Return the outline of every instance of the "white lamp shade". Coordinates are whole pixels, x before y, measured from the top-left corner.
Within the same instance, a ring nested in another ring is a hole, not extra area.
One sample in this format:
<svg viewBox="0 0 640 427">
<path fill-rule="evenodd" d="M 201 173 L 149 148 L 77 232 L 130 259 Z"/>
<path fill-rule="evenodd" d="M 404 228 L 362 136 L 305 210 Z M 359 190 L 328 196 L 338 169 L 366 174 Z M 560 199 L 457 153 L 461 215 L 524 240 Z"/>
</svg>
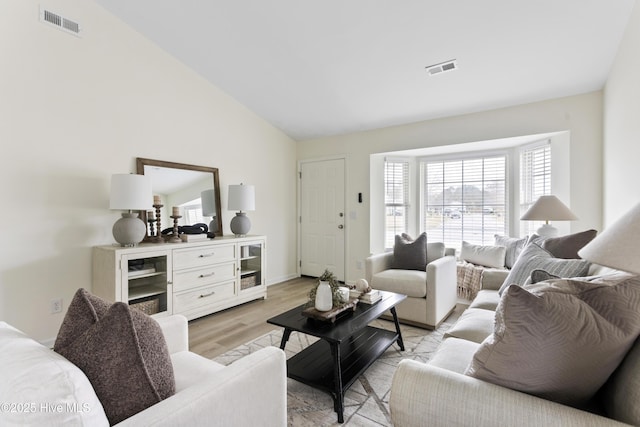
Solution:
<svg viewBox="0 0 640 427">
<path fill-rule="evenodd" d="M 523 220 L 551 221 L 569 221 L 578 219 L 565 204 L 560 201 L 556 196 L 550 195 L 541 196 L 525 213 L 520 219 Z"/>
<path fill-rule="evenodd" d="M 153 204 L 152 193 L 152 186 L 150 178 L 144 175 L 130 174 L 114 174 L 111 180 L 110 209 L 119 210 L 146 210 Z"/>
<path fill-rule="evenodd" d="M 624 215 L 601 233 L 578 252 L 581 257 L 591 262 L 608 267 L 636 274 L 640 274 L 640 246 L 638 242 L 640 239 L 640 203 L 630 211 Z"/>
<path fill-rule="evenodd" d="M 203 216 L 215 216 L 216 214 L 215 194 L 214 189 L 209 189 L 201 192 L 201 200 Z"/>
<path fill-rule="evenodd" d="M 251 211 L 255 210 L 255 190 L 253 185 L 245 185 L 242 184 L 238 185 L 229 185 L 228 204 L 228 210 L 245 211 Z"/>
</svg>

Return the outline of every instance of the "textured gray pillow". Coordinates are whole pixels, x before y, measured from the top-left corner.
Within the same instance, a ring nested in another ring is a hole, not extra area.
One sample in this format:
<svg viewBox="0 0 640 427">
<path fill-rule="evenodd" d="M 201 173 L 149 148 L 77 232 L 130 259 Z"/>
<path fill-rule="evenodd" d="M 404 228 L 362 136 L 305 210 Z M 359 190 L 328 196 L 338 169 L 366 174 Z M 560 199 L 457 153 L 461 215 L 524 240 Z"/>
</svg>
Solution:
<svg viewBox="0 0 640 427">
<path fill-rule="evenodd" d="M 525 287 L 511 286 L 504 293 L 496 311 L 494 333 L 481 344 L 467 370 L 466 374 L 492 383 L 539 396 L 546 399 L 574 406 L 583 406 L 590 400 L 619 365 L 640 333 L 640 277 L 634 277 L 614 285 L 563 279 L 553 280 Z"/>
<path fill-rule="evenodd" d="M 596 237 L 597 231 L 593 229 L 584 231 L 564 236 L 547 238 L 542 242 L 541 247 L 553 254 L 556 258 L 573 259 L 581 259 L 577 252 L 588 243 Z"/>
<path fill-rule="evenodd" d="M 68 346 L 100 319 L 105 315 L 112 304 L 102 299 L 91 294 L 83 288 L 79 288 L 76 292 L 70 304 L 55 341 L 54 348 L 55 351 L 63 347 Z"/>
<path fill-rule="evenodd" d="M 392 269 L 419 270 L 425 271 L 427 260 L 427 237 L 426 233 L 423 233 L 414 240 L 411 241 L 399 235 L 395 236 L 394 254 L 392 264 Z"/>
<path fill-rule="evenodd" d="M 551 253 L 543 249 L 535 243 L 529 243 L 523 250 L 515 264 L 504 281 L 499 291 L 500 296 L 506 288 L 513 284 L 521 286 L 525 284 L 534 270 L 541 269 L 549 273 L 564 278 L 587 276 L 590 264 L 587 260 L 564 259 L 554 258 Z"/>
<path fill-rule="evenodd" d="M 505 260 L 506 248 L 503 246 L 492 246 L 476 245 L 463 241 L 460 254 L 461 259 L 470 263 L 487 267 L 498 268 L 503 268 L 505 265 Z"/>
<path fill-rule="evenodd" d="M 516 238 L 499 235 L 495 233 L 494 238 L 494 244 L 497 246 L 503 246 L 506 248 L 505 261 L 505 267 L 511 269 L 515 263 L 526 243 L 528 239 L 527 235 L 523 238 Z"/>
<path fill-rule="evenodd" d="M 76 293 L 70 305 L 60 330 L 54 350 L 79 367 L 90 381 L 98 398 L 102 404 L 110 424 L 115 424 L 174 394 L 175 390 L 175 380 L 169 352 L 161 329 L 156 321 L 139 310 L 129 308 L 127 304 L 119 302 L 110 305 L 82 289 Z M 83 331 L 87 324 L 87 314 L 96 308 L 95 303 L 102 314 Z M 103 312 L 104 306 L 109 306 L 107 310 Z"/>
</svg>

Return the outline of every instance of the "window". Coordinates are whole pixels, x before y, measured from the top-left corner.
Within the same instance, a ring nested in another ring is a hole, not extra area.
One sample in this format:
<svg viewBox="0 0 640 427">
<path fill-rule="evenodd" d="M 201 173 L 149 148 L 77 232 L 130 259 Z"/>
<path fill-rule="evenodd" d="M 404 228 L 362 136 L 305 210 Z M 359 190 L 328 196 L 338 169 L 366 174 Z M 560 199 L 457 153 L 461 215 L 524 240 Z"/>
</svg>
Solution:
<svg viewBox="0 0 640 427">
<path fill-rule="evenodd" d="M 385 160 L 384 167 L 385 205 L 385 248 L 393 248 L 394 244 L 395 235 L 403 233 L 407 231 L 408 221 L 409 194 L 409 165 L 408 161 L 395 161 Z"/>
<path fill-rule="evenodd" d="M 202 210 L 200 199 L 197 199 L 190 202 L 181 205 L 182 211 L 182 219 L 181 224 L 190 225 L 200 223 L 204 223 L 209 224 L 210 219 L 206 219 L 203 217 Z"/>
<path fill-rule="evenodd" d="M 520 153 L 520 216 L 524 214 L 529 208 L 540 196 L 551 194 L 551 148 L 549 142 L 545 141 L 542 145 L 530 146 L 522 149 Z M 521 235 L 531 235 L 542 225 L 542 221 L 521 221 Z"/>
<path fill-rule="evenodd" d="M 431 242 L 442 241 L 448 247 L 460 248 L 463 240 L 476 244 L 494 244 L 494 234 L 506 234 L 508 221 L 507 178 L 507 155 L 488 155 L 473 158 L 437 160 L 432 161 L 425 159 L 421 163 L 423 202 L 423 228 Z"/>
</svg>

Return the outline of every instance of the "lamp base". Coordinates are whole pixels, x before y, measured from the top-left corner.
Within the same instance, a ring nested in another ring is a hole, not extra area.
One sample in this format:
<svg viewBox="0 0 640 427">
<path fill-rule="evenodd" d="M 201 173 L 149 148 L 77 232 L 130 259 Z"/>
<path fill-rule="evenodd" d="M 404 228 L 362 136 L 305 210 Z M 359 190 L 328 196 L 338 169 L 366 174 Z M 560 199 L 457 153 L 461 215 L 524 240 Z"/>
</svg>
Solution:
<svg viewBox="0 0 640 427">
<path fill-rule="evenodd" d="M 249 219 L 244 212 L 237 212 L 235 217 L 231 221 L 230 226 L 231 230 L 237 237 L 241 237 L 247 235 L 251 227 L 251 223 Z"/>
<path fill-rule="evenodd" d="M 537 234 L 542 237 L 554 237 L 558 235 L 558 229 L 549 224 L 543 224 L 541 227 L 536 230 L 536 234 Z"/>
<path fill-rule="evenodd" d="M 128 247 L 135 246 L 142 241 L 146 234 L 146 225 L 138 216 L 138 212 L 127 212 L 122 213 L 122 217 L 115 222 L 113 226 L 112 232 L 115 240 L 122 246 Z"/>
</svg>

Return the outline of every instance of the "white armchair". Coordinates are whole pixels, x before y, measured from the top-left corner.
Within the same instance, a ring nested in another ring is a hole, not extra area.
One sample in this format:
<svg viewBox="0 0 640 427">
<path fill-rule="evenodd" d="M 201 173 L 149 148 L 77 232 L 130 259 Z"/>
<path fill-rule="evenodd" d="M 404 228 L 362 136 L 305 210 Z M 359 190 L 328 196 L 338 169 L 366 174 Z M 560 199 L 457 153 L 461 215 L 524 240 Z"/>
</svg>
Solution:
<svg viewBox="0 0 640 427">
<path fill-rule="evenodd" d="M 449 316 L 457 304 L 457 277 L 455 256 L 451 255 L 451 250 L 447 250 L 444 256 L 433 259 L 427 258 L 426 271 L 393 269 L 393 252 L 372 255 L 365 260 L 365 277 L 372 288 L 405 294 L 407 298 L 396 307 L 397 315 L 400 322 L 433 329 Z M 427 244 L 427 254 L 435 252 L 428 249 L 431 244 Z"/>
<path fill-rule="evenodd" d="M 246 356 L 228 366 L 224 366 L 189 351 L 187 319 L 179 314 L 157 319 L 167 342 L 176 381 L 176 393 L 117 424 L 123 426 L 245 426 L 254 425 L 278 427 L 287 425 L 286 374 L 285 352 L 275 347 L 267 347 Z M 0 411 L 0 425 L 76 425 L 109 426 L 108 419 L 88 379 L 81 370 L 59 354 L 51 350 L 4 322 L 0 322 L 0 398 L 7 411 Z"/>
<path fill-rule="evenodd" d="M 284 352 L 277 347 L 267 347 L 246 356 L 227 366 L 224 366 L 188 351 L 188 332 L 187 319 L 181 314 L 157 319 L 163 331 L 171 357 L 176 381 L 176 394 L 121 422 L 117 426 L 214 426 L 244 426 L 248 425 L 285 426 L 287 422 L 286 381 L 286 362 Z"/>
</svg>

